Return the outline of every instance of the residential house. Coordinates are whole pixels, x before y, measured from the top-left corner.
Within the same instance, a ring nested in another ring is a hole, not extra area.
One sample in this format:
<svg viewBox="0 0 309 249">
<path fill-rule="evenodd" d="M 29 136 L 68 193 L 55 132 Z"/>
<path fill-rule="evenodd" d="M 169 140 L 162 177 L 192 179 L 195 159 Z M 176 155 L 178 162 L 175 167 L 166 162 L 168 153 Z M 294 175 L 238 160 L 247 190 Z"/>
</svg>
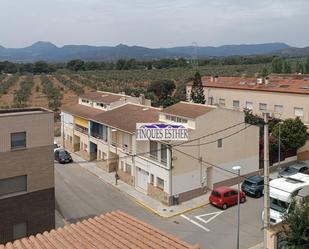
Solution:
<svg viewBox="0 0 309 249">
<path fill-rule="evenodd" d="M 14 109 L 0 110 L 0 217 L 0 243 L 3 243 L 48 230 L 53 229 L 55 225 L 55 206 L 54 183 L 53 127 L 54 123 L 54 115 L 51 111 L 41 108 L 26 108 L 22 109 Z"/>
<path fill-rule="evenodd" d="M 96 165 L 109 172 L 117 171 L 120 179 L 133 186 L 138 190 L 168 205 L 173 204 L 176 197 L 180 201 L 185 201 L 205 193 L 207 189 L 211 189 L 216 185 L 234 177 L 233 175 L 201 162 L 197 159 L 199 158 L 229 170 L 235 165 L 243 165 L 242 174 L 252 173 L 258 170 L 259 160 L 259 130 L 256 126 L 245 127 L 243 112 L 190 103 L 181 102 L 163 110 L 149 106 L 132 103 L 125 103 L 109 110 L 101 110 L 80 104 L 73 107 L 66 107 L 61 111 L 64 118 L 64 143 L 67 148 L 72 148 L 87 160 L 96 160 Z M 199 143 L 203 143 L 211 138 L 212 144 L 197 146 L 196 142 L 188 143 L 186 147 L 170 141 L 137 141 L 135 133 L 137 123 L 184 123 L 189 129 L 189 139 L 194 139 L 230 126 L 237 124 L 234 129 L 230 129 L 204 139 L 200 139 Z M 240 129 L 244 129 L 225 141 L 223 137 Z M 75 145 L 78 141 L 78 146 L 71 146 L 70 139 Z M 196 158 L 189 157 L 181 152 L 188 154 Z M 172 147 L 177 145 L 177 150 Z M 71 127 L 67 124 L 71 122 Z M 83 133 L 78 129 L 83 129 Z"/>
<path fill-rule="evenodd" d="M 309 126 L 309 75 L 287 74 L 272 74 L 265 78 L 265 79 L 253 77 L 249 78 L 243 77 L 220 77 L 206 76 L 202 78 L 203 87 L 207 105 L 217 105 L 226 108 L 240 110 L 246 108 L 251 110 L 256 114 L 260 115 L 265 111 L 271 112 L 274 117 L 283 119 L 299 117 L 305 124 Z M 186 88 L 187 94 L 187 100 L 190 101 L 190 98 L 192 83 L 189 83 Z"/>
</svg>

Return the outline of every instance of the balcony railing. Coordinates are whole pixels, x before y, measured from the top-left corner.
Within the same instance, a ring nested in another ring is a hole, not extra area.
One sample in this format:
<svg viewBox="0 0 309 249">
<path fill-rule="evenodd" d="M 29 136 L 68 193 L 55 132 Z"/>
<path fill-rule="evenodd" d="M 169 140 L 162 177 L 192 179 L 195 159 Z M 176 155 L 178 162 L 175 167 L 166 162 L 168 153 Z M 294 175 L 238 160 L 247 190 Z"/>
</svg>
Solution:
<svg viewBox="0 0 309 249">
<path fill-rule="evenodd" d="M 78 125 L 75 125 L 75 130 L 84 134 L 88 135 L 88 128 L 83 127 Z"/>
</svg>

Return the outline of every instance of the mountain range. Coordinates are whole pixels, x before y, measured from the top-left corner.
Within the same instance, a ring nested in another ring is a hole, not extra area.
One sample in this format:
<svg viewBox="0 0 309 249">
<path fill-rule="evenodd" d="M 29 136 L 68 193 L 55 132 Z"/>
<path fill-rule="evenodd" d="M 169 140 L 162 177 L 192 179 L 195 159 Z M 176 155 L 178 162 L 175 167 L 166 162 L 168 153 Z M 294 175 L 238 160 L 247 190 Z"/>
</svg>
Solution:
<svg viewBox="0 0 309 249">
<path fill-rule="evenodd" d="M 309 55 L 309 47 L 305 48 L 295 48 L 283 43 L 246 44 L 238 45 L 227 45 L 215 47 L 209 46 L 199 47 L 189 46 L 166 48 L 150 48 L 139 46 L 129 46 L 122 44 L 113 47 L 111 46 L 68 45 L 58 47 L 50 42 L 39 41 L 27 47 L 21 48 L 6 48 L 0 45 L 0 61 L 24 62 L 32 62 L 40 60 L 44 60 L 50 62 L 66 62 L 73 59 L 80 59 L 90 61 L 115 61 L 122 58 L 125 59 L 148 60 L 168 58 L 180 58 L 178 57 L 191 58 L 197 56 L 200 58 L 215 57 L 238 56 L 263 55 L 266 54 L 276 54 L 286 56 L 293 56 L 295 53 L 298 56 L 304 55 Z"/>
</svg>

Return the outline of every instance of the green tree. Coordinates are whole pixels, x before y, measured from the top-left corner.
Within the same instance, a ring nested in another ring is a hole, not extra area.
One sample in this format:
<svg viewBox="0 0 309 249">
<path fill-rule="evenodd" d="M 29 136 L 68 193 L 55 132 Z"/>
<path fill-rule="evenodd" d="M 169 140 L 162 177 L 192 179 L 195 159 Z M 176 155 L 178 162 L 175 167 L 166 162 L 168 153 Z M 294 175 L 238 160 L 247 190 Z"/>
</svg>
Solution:
<svg viewBox="0 0 309 249">
<path fill-rule="evenodd" d="M 83 61 L 79 59 L 75 59 L 77 60 L 72 60 L 68 62 L 66 66 L 69 70 L 76 71 L 84 70 L 84 63 L 85 65 L 84 61 Z"/>
<path fill-rule="evenodd" d="M 283 65 L 283 59 L 279 57 L 275 57 L 272 61 L 271 68 L 272 66 L 272 72 L 275 73 L 282 73 Z"/>
<path fill-rule="evenodd" d="M 264 66 L 262 69 L 261 74 L 262 77 L 266 77 L 268 75 L 268 71 L 267 67 Z"/>
<path fill-rule="evenodd" d="M 296 64 L 296 72 L 299 73 L 304 73 L 305 69 L 304 71 L 304 66 L 301 62 L 297 61 Z"/>
<path fill-rule="evenodd" d="M 176 86 L 173 80 L 158 80 L 156 81 L 151 82 L 150 86 L 149 86 L 147 91 L 149 92 L 153 92 L 157 97 L 159 101 L 166 98 L 171 95 L 174 90 L 175 90 Z"/>
<path fill-rule="evenodd" d="M 309 200 L 308 198 L 301 202 L 296 202 L 295 200 L 292 202 L 288 213 L 284 214 L 283 223 L 288 228 L 284 229 L 285 248 L 290 249 L 305 249 L 309 248 Z"/>
<path fill-rule="evenodd" d="M 309 74 L 309 58 L 307 58 L 306 62 L 304 68 L 305 66 L 305 73 Z"/>
<path fill-rule="evenodd" d="M 287 73 L 288 74 L 292 72 L 292 70 L 291 65 L 289 61 L 285 60 L 283 64 L 283 73 Z"/>
<path fill-rule="evenodd" d="M 287 119 L 281 124 L 277 123 L 273 128 L 272 130 L 272 134 L 277 141 L 278 141 L 279 135 L 279 124 L 280 126 L 280 139 L 284 150 L 293 150 L 297 149 L 301 147 L 305 144 L 307 137 L 307 128 L 299 118 L 295 118 L 297 119 Z"/>
<path fill-rule="evenodd" d="M 44 73 L 48 73 L 49 71 L 49 65 L 44 61 L 38 61 L 34 63 L 33 68 L 33 73 L 38 74 Z"/>
<path fill-rule="evenodd" d="M 196 72 L 193 79 L 193 84 L 192 86 L 190 99 L 195 103 L 205 104 L 206 101 L 205 100 L 204 90 L 203 88 L 201 76 L 199 72 Z"/>
</svg>

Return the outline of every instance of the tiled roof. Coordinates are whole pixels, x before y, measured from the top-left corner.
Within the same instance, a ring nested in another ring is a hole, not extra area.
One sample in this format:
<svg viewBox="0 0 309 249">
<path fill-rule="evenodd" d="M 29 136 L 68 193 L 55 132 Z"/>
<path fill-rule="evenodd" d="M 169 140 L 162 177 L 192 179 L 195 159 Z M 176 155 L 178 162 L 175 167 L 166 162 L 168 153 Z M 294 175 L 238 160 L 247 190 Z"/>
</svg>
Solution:
<svg viewBox="0 0 309 249">
<path fill-rule="evenodd" d="M 106 111 L 94 108 L 79 104 L 75 104 L 75 105 L 66 106 L 62 106 L 61 109 L 61 111 L 68 113 L 72 115 L 78 116 L 86 119 L 90 119 L 99 114 L 104 112 Z"/>
<path fill-rule="evenodd" d="M 198 245 L 193 246 L 151 226 L 132 217 L 120 211 L 116 211 L 111 213 L 79 222 L 75 224 L 71 224 L 61 228 L 26 238 L 21 239 L 5 245 L 0 245 L 0 249 L 56 249 L 79 248 L 85 249 L 90 248 L 105 248 L 110 249 L 115 248 L 150 249 L 200 249 Z"/>
<path fill-rule="evenodd" d="M 107 92 L 95 91 L 97 92 L 90 92 L 86 93 L 80 97 L 82 98 L 99 102 L 106 104 L 109 104 L 123 99 L 127 99 L 131 97 L 130 96 L 122 95 L 123 94 L 118 94 Z"/>
<path fill-rule="evenodd" d="M 157 122 L 159 117 L 159 109 L 151 107 L 144 106 L 133 104 L 127 104 L 105 112 L 95 116 L 91 119 L 98 122 L 130 133 L 134 133 L 136 129 L 136 123 L 142 123 Z"/>
<path fill-rule="evenodd" d="M 257 78 L 233 77 L 218 77 L 215 81 L 212 77 L 206 76 L 202 78 L 203 86 L 217 88 L 233 89 L 246 90 L 258 91 L 277 92 L 285 93 L 308 94 L 309 96 L 309 75 L 285 75 L 287 74 L 281 75 L 272 74 L 269 75 L 267 85 L 264 80 L 261 85 L 257 83 Z M 192 85 L 192 82 L 188 84 L 188 85 Z"/>
<path fill-rule="evenodd" d="M 178 116 L 190 118 L 196 118 L 213 110 L 217 107 L 198 104 L 187 102 L 180 102 L 176 104 L 175 104 L 164 109 L 163 109 L 162 113 L 165 113 Z"/>
</svg>

